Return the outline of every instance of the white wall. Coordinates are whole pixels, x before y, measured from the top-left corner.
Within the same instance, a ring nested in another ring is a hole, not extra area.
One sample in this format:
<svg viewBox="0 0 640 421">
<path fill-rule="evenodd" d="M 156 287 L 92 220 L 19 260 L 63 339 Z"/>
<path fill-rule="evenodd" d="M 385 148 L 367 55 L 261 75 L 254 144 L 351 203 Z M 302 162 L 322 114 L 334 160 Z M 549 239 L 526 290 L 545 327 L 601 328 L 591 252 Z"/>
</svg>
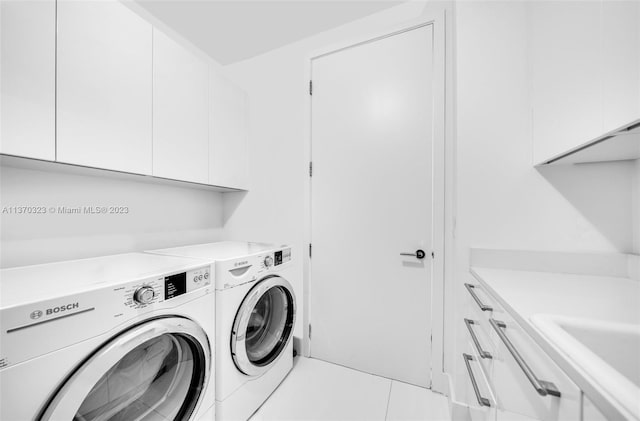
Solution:
<svg viewBox="0 0 640 421">
<path fill-rule="evenodd" d="M 633 206 L 632 210 L 633 220 L 634 245 L 633 250 L 634 253 L 640 255 L 640 160 L 635 160 L 635 175 L 633 181 Z"/>
<path fill-rule="evenodd" d="M 281 243 L 293 245 L 299 254 L 295 262 L 295 278 L 292 282 L 298 299 L 298 319 L 295 330 L 295 335 L 302 338 L 302 298 L 303 262 L 301 254 L 307 252 L 304 238 L 306 193 L 305 179 L 308 175 L 308 146 L 306 142 L 309 127 L 305 112 L 308 99 L 308 71 L 305 65 L 317 50 L 372 34 L 378 35 L 394 25 L 420 17 L 424 7 L 423 1 L 401 5 L 245 61 L 225 67 L 225 73 L 247 91 L 250 99 L 250 176 L 251 184 L 249 194 L 237 193 L 225 194 L 225 224 L 226 234 L 229 238 Z"/>
<path fill-rule="evenodd" d="M 529 250 L 631 252 L 633 248 L 632 226 L 634 217 L 632 198 L 634 164 L 629 162 L 546 168 L 538 170 L 532 166 L 532 157 L 526 2 L 460 2 L 456 4 L 457 166 L 456 290 L 459 297 L 464 296 L 462 282 L 468 280 L 469 247 Z M 462 338 L 464 334 L 459 315 L 453 316 L 453 326 Z M 453 355 L 458 363 L 461 349 Z"/>
<path fill-rule="evenodd" d="M 13 214 L 4 212 L 0 213 L 0 267 L 9 267 L 89 257 L 219 240 L 223 238 L 223 220 L 222 193 L 185 187 L 177 187 L 117 179 L 10 167 L 3 165 L 0 169 L 1 208 L 13 206 L 43 206 L 47 208 L 62 206 L 127 206 L 130 212 L 122 215 L 58 214 Z"/>
</svg>

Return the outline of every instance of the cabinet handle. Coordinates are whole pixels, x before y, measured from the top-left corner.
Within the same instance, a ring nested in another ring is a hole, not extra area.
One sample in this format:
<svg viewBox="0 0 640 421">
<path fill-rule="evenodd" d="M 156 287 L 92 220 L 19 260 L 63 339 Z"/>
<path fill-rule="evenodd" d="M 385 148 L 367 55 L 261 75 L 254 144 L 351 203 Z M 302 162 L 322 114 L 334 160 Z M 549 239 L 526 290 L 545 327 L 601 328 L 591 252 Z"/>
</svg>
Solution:
<svg viewBox="0 0 640 421">
<path fill-rule="evenodd" d="M 560 397 L 561 394 L 555 385 L 551 382 L 544 381 L 538 379 L 509 339 L 503 330 L 507 326 L 504 322 L 495 320 L 492 318 L 489 319 L 490 323 L 523 372 L 539 395 L 544 396 L 550 395 Z"/>
<path fill-rule="evenodd" d="M 492 354 L 485 350 L 483 350 L 474 331 L 473 330 L 472 325 L 476 323 L 472 320 L 464 318 L 465 325 L 466 325 L 475 346 L 480 356 L 484 359 L 492 359 Z"/>
<path fill-rule="evenodd" d="M 476 294 L 474 290 L 476 286 L 471 284 L 465 283 L 464 285 L 474 300 L 478 305 L 482 311 L 493 311 L 492 307 L 481 302 L 479 298 Z"/>
<path fill-rule="evenodd" d="M 473 356 L 470 355 L 463 352 L 463 356 L 468 373 L 478 402 L 481 406 L 485 406 L 490 407 L 491 405 L 489 399 L 482 397 L 479 390 L 477 383 L 469 362 L 473 360 Z"/>
</svg>

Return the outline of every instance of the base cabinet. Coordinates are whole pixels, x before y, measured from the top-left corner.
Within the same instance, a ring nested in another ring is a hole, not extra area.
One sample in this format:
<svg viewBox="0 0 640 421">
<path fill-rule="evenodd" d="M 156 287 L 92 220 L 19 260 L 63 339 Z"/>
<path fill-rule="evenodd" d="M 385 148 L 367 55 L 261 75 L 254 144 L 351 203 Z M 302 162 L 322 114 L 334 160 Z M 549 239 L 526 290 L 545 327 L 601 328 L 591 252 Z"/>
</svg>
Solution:
<svg viewBox="0 0 640 421">
<path fill-rule="evenodd" d="M 47 160 L 55 160 L 55 68 L 56 24 L 56 0 L 37 0 L 33 1 L 0 1 L 0 153 Z"/>
<path fill-rule="evenodd" d="M 490 382 L 490 374 L 485 371 L 481 363 L 481 358 L 473 350 L 473 346 L 469 343 L 466 348 L 467 352 L 462 354 L 463 363 L 467 374 L 465 395 L 469 404 L 469 415 L 471 420 L 476 421 L 495 421 L 497 418 L 497 403 L 495 395 Z"/>
<path fill-rule="evenodd" d="M 481 288 L 471 284 L 466 284 L 465 287 L 469 293 L 464 295 L 464 316 L 460 328 L 464 330 L 464 335 L 466 343 L 458 365 L 460 373 L 456 380 L 462 383 L 457 389 L 468 406 L 469 419 L 476 421 L 496 421 L 498 405 L 493 382 L 493 356 L 495 352 L 495 348 L 488 326 L 486 312 L 491 313 L 492 307 L 486 295 Z"/>
<path fill-rule="evenodd" d="M 466 350 L 465 365 L 459 365 L 461 372 L 469 371 L 469 378 L 474 377 L 480 394 L 486 399 L 483 405 L 475 392 L 476 388 L 468 389 L 463 393 L 472 419 L 504 421 L 527 420 L 556 421 L 581 421 L 581 391 L 520 326 L 480 284 L 470 282 L 465 284 L 466 296 L 463 301 L 465 318 L 459 325 L 467 342 Z M 533 385 L 538 382 L 549 387 L 541 394 Z M 560 396 L 555 396 L 551 390 L 557 390 Z M 456 381 L 462 381 L 464 377 L 459 375 Z"/>
<path fill-rule="evenodd" d="M 582 416 L 582 421 L 607 421 L 607 419 L 599 410 L 587 396 L 583 393 Z"/>
<path fill-rule="evenodd" d="M 511 414 L 520 414 L 526 417 L 539 420 L 580 420 L 581 391 L 567 376 L 508 314 L 503 314 L 500 321 L 495 314 L 490 321 L 493 329 L 500 332 L 501 341 L 496 350 L 493 373 L 498 403 L 498 420 L 512 419 Z M 554 395 L 557 391 L 559 396 Z"/>
</svg>

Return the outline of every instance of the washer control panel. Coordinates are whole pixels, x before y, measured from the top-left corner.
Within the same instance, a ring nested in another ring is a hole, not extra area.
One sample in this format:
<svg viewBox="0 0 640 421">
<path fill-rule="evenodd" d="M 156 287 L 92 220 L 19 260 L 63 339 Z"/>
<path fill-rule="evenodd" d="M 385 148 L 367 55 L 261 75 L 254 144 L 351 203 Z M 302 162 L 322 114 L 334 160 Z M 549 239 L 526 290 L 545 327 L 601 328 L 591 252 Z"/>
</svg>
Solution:
<svg viewBox="0 0 640 421">
<path fill-rule="evenodd" d="M 133 283 L 122 287 L 116 288 L 124 292 L 124 303 L 127 307 L 134 308 L 144 307 L 148 305 L 172 299 L 201 288 L 211 285 L 211 277 L 210 266 L 206 266 L 184 272 L 175 273 L 156 278 L 151 278 L 139 283 Z"/>
</svg>

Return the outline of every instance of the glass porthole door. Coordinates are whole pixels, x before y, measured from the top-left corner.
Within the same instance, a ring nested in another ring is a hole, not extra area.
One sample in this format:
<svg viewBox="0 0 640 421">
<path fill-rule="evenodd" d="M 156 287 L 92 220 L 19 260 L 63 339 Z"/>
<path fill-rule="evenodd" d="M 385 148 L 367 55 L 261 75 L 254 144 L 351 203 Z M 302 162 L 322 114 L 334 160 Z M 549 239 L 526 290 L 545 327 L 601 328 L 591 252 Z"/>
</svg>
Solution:
<svg viewBox="0 0 640 421">
<path fill-rule="evenodd" d="M 256 286 L 249 291 L 238 311 L 234 324 L 231 341 L 231 349 L 234 362 L 239 370 L 245 374 L 254 376 L 262 374 L 279 358 L 291 339 L 295 320 L 295 298 L 291 285 L 284 279 L 278 276 L 272 276 L 259 281 Z"/>
<path fill-rule="evenodd" d="M 112 340 L 94 354 L 73 373 L 50 402 L 43 414 L 42 420 L 104 421 L 187 420 L 197 407 L 207 383 L 211 353 L 208 339 L 204 331 L 192 321 L 181 317 L 170 317 L 152 320 L 129 330 Z"/>
</svg>

